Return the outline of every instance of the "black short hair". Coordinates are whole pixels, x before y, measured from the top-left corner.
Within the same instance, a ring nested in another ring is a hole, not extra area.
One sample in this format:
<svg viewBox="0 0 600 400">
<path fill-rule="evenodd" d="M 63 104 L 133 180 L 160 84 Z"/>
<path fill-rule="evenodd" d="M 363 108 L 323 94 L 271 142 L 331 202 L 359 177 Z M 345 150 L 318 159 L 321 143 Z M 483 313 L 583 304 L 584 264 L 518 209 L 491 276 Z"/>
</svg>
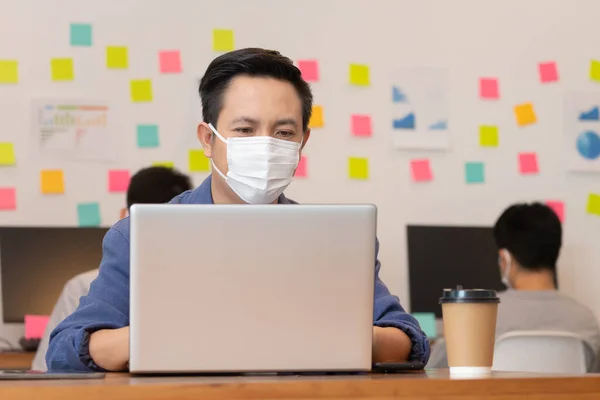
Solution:
<svg viewBox="0 0 600 400">
<path fill-rule="evenodd" d="M 181 173 L 171 168 L 160 166 L 152 166 L 140 170 L 132 176 L 127 192 L 127 207 L 129 208 L 134 204 L 138 203 L 145 204 L 155 204 L 166 203 L 176 196 L 184 192 L 193 188 L 191 180 L 188 176 Z"/>
<path fill-rule="evenodd" d="M 556 265 L 562 243 L 562 226 L 557 214 L 547 206 L 539 203 L 525 204 L 514 204 L 504 211 L 495 224 L 494 233 L 496 244 L 499 249 L 507 249 L 522 267 L 532 270 L 549 269 L 555 273 Z"/>
<path fill-rule="evenodd" d="M 209 65 L 200 82 L 199 91 L 202 104 L 203 119 L 205 123 L 211 123 L 216 125 L 223 104 L 223 94 L 228 87 L 232 79 L 240 75 L 245 75 L 253 77 L 268 77 L 289 82 L 294 86 L 302 103 L 303 132 L 307 130 L 312 111 L 313 96 L 309 84 L 302 78 L 300 70 L 295 66 L 291 60 L 276 51 L 257 48 L 246 48 L 226 53 L 214 59 Z"/>
</svg>

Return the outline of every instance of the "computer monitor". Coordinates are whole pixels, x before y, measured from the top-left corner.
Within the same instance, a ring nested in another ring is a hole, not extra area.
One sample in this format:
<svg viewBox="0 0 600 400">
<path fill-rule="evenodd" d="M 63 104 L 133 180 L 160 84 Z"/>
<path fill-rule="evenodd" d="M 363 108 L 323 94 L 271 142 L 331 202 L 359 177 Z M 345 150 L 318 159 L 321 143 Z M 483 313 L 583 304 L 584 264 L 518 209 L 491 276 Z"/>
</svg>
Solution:
<svg viewBox="0 0 600 400">
<path fill-rule="evenodd" d="M 23 323 L 25 314 L 44 315 L 50 314 L 66 282 L 77 274 L 98 268 L 102 255 L 102 240 L 108 228 L 44 227 L 1 227 L 0 232 L 0 273 L 4 323 Z"/>
<path fill-rule="evenodd" d="M 506 289 L 502 283 L 498 263 L 498 252 L 493 237 L 492 228 L 483 227 L 437 226 L 420 226 L 408 225 L 407 230 L 408 254 L 408 265 L 410 289 L 410 305 L 411 312 L 435 313 L 437 317 L 441 318 L 441 307 L 438 302 L 444 288 L 451 288 L 461 285 L 466 288 L 477 288 L 494 289 L 500 291 Z"/>
</svg>

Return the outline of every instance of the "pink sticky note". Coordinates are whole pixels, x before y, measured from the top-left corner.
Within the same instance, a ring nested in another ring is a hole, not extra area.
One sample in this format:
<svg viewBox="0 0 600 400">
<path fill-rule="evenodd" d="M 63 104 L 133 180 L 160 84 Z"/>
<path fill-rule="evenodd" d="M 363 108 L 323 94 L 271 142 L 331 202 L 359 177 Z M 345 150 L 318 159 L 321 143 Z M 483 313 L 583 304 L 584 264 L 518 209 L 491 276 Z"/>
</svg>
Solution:
<svg viewBox="0 0 600 400">
<path fill-rule="evenodd" d="M 561 222 L 564 222 L 565 216 L 565 207 L 564 202 L 560 201 L 548 201 L 547 200 L 546 205 L 550 208 L 556 213 L 558 217 Z"/>
<path fill-rule="evenodd" d="M 537 174 L 539 171 L 538 162 L 536 153 L 519 153 L 519 170 L 521 174 Z"/>
<path fill-rule="evenodd" d="M 159 51 L 159 57 L 160 73 L 179 73 L 182 71 L 180 54 L 180 50 L 174 50 L 170 51 Z"/>
<path fill-rule="evenodd" d="M 351 124 L 352 134 L 355 136 L 361 136 L 363 137 L 372 135 L 372 130 L 371 117 L 368 115 L 352 115 L 351 120 Z"/>
<path fill-rule="evenodd" d="M 35 315 L 25 315 L 24 319 L 25 331 L 25 339 L 38 339 L 43 337 L 47 324 L 48 324 L 49 316 Z"/>
<path fill-rule="evenodd" d="M 319 76 L 318 63 L 316 60 L 299 60 L 298 63 L 298 67 L 302 73 L 302 77 L 305 81 L 310 82 L 315 82 L 319 80 Z"/>
<path fill-rule="evenodd" d="M 297 178 L 304 178 L 308 177 L 307 164 L 307 160 L 306 156 L 301 156 L 301 158 L 299 162 L 294 176 Z"/>
<path fill-rule="evenodd" d="M 433 178 L 431 167 L 428 159 L 423 159 L 419 160 L 411 160 L 411 167 L 412 179 L 416 182 L 420 182 L 431 181 Z"/>
<path fill-rule="evenodd" d="M 541 83 L 545 83 L 558 81 L 559 78 L 558 75 L 557 67 L 555 62 L 544 62 L 538 64 L 539 75 Z"/>
<path fill-rule="evenodd" d="M 0 210 L 16 210 L 16 188 L 0 188 Z"/>
<path fill-rule="evenodd" d="M 480 97 L 483 99 L 498 99 L 499 95 L 498 80 L 495 78 L 480 78 L 480 84 L 479 82 L 480 90 Z"/>
<path fill-rule="evenodd" d="M 126 192 L 128 188 L 130 179 L 130 172 L 127 170 L 111 170 L 108 172 L 109 192 Z"/>
</svg>

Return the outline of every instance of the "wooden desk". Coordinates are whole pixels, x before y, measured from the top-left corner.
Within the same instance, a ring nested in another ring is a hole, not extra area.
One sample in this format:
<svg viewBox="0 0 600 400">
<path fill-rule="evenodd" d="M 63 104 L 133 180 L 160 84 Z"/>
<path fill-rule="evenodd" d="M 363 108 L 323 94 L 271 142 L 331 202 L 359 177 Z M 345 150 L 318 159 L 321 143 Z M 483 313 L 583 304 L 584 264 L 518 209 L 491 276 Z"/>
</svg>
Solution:
<svg viewBox="0 0 600 400">
<path fill-rule="evenodd" d="M 0 352 L 0 369 L 30 369 L 32 365 L 33 359 L 36 353 L 32 352 Z"/>
<path fill-rule="evenodd" d="M 126 374 L 108 374 L 105 380 L 36 381 L 0 381 L 0 399 L 22 400 L 26 399 L 99 400 L 142 399 L 146 400 L 179 399 L 303 399 L 364 399 L 379 400 L 395 398 L 406 399 L 443 399 L 465 400 L 488 399 L 500 400 L 517 399 L 539 400 L 554 399 L 600 399 L 600 375 L 594 375 L 574 377 L 508 373 L 497 373 L 486 379 L 450 379 L 446 370 L 430 370 L 425 373 L 411 373 L 395 375 L 375 375 L 308 377 L 291 376 L 287 377 L 264 376 L 246 377 L 132 377 Z"/>
</svg>

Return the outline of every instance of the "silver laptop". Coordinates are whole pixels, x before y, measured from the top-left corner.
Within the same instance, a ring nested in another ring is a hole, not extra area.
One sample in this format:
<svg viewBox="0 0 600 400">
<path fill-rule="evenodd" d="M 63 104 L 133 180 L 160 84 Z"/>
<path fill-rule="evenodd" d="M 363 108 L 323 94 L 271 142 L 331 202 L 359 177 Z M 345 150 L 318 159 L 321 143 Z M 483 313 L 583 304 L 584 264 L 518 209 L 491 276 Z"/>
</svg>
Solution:
<svg viewBox="0 0 600 400">
<path fill-rule="evenodd" d="M 215 373 L 341 371 L 366 371 L 371 370 L 376 220 L 376 207 L 371 205 L 134 205 L 131 210 L 130 339 L 130 371 L 136 373 Z"/>
</svg>

